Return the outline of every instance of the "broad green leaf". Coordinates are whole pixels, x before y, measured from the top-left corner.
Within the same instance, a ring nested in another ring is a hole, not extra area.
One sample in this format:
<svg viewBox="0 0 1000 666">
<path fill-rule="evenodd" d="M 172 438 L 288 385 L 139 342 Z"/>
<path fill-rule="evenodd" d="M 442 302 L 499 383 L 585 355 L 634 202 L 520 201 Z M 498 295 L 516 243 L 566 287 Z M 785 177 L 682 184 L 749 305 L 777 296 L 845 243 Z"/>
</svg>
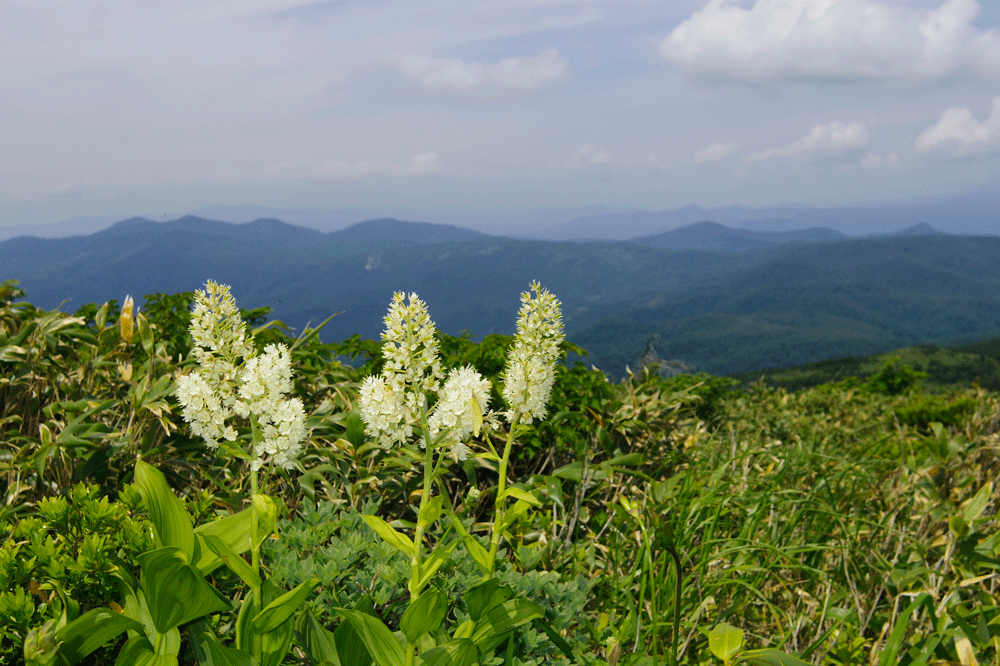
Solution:
<svg viewBox="0 0 1000 666">
<path fill-rule="evenodd" d="M 502 500 L 509 496 L 511 496 L 519 500 L 521 500 L 532 506 L 542 506 L 542 504 L 536 497 L 525 491 L 519 488 L 514 487 L 506 488 L 498 500 L 498 501 Z"/>
<path fill-rule="evenodd" d="M 438 588 L 431 587 L 420 595 L 416 600 L 410 603 L 403 615 L 399 627 L 409 643 L 416 643 L 417 639 L 441 626 L 448 609 L 448 602 L 446 597 Z"/>
<path fill-rule="evenodd" d="M 265 606 L 251 621 L 251 626 L 256 633 L 265 634 L 275 629 L 295 613 L 301 605 L 319 584 L 319 578 L 310 578 L 293 589 L 282 594 Z"/>
<path fill-rule="evenodd" d="M 635 467 L 640 466 L 646 462 L 645 456 L 637 451 L 632 453 L 624 454 L 612 458 L 605 462 L 612 466 L 631 466 Z"/>
<path fill-rule="evenodd" d="M 351 622 L 342 621 L 334 632 L 334 638 L 337 648 L 337 652 L 341 659 L 341 666 L 370 666 L 373 660 L 362 638 Z M 373 600 L 369 595 L 365 595 L 356 604 L 354 610 L 361 613 L 372 614 Z"/>
<path fill-rule="evenodd" d="M 198 659 L 200 666 L 258 666 L 257 662 L 250 654 L 238 649 L 221 645 L 215 637 L 206 633 L 201 636 L 201 640 L 196 647 L 199 655 Z"/>
<path fill-rule="evenodd" d="M 109 608 L 99 608 L 88 611 L 63 627 L 56 632 L 56 640 L 62 642 L 58 649 L 59 658 L 69 664 L 77 664 L 81 659 L 126 631 L 131 630 L 142 632 L 143 628 L 141 623 L 117 613 Z"/>
<path fill-rule="evenodd" d="M 809 663 L 780 651 L 772 648 L 767 649 L 745 651 L 740 658 L 755 666 L 810 666 Z"/>
<path fill-rule="evenodd" d="M 191 518 L 183 504 L 173 493 L 161 472 L 152 466 L 140 460 L 136 464 L 134 478 L 136 487 L 145 503 L 156 532 L 157 540 L 160 545 L 178 548 L 186 554 L 188 563 L 193 559 L 195 541 Z"/>
<path fill-rule="evenodd" d="M 141 584 L 154 625 L 159 633 L 164 633 L 173 628 L 205 615 L 230 609 L 231 605 L 215 588 L 206 582 L 199 571 L 187 563 L 181 550 L 177 548 L 164 547 L 142 554 L 138 558 L 141 569 Z"/>
<path fill-rule="evenodd" d="M 200 537 L 208 547 L 212 551 L 235 573 L 249 586 L 254 590 L 260 587 L 261 582 L 260 575 L 238 554 L 234 551 L 221 539 L 217 535 L 208 534 Z"/>
<path fill-rule="evenodd" d="M 115 666 L 178 666 L 178 659 L 177 654 L 156 654 L 151 643 L 145 636 L 136 636 L 129 639 L 122 648 L 115 662 Z"/>
<path fill-rule="evenodd" d="M 239 554 L 249 551 L 251 544 L 251 531 L 252 511 L 249 507 L 237 513 L 197 526 L 194 531 L 196 539 L 196 552 L 192 565 L 199 569 L 203 574 L 208 574 L 222 564 L 222 559 L 206 546 L 202 547 L 205 536 L 212 535 L 219 537 L 230 549 Z"/>
<path fill-rule="evenodd" d="M 267 528 L 258 532 L 261 542 L 277 530 L 278 509 L 274 499 L 267 495 L 257 494 L 252 497 L 252 503 L 257 512 L 258 518 Z"/>
<path fill-rule="evenodd" d="M 480 663 L 479 653 L 474 643 L 466 638 L 455 640 L 444 646 L 435 647 L 421 655 L 420 662 L 423 666 L 473 666 Z"/>
<path fill-rule="evenodd" d="M 458 544 L 458 539 L 445 546 L 439 544 L 432 552 L 421 564 L 421 576 L 410 589 L 411 595 L 420 593 L 440 568 L 449 558 L 451 553 Z"/>
<path fill-rule="evenodd" d="M 907 606 L 905 610 L 896 617 L 896 623 L 881 653 L 878 664 L 886 666 L 897 663 L 897 655 L 902 647 L 909 624 L 911 614 L 921 606 L 930 595 L 925 592 L 919 595 Z"/>
<path fill-rule="evenodd" d="M 360 612 L 341 608 L 332 608 L 342 616 L 354 627 L 377 666 L 404 666 L 404 650 L 394 635 L 379 619 Z"/>
<path fill-rule="evenodd" d="M 426 529 L 434 523 L 440 516 L 442 510 L 443 496 L 438 495 L 430 498 L 420 510 L 418 518 L 418 525 Z"/>
<path fill-rule="evenodd" d="M 505 531 L 519 519 L 530 508 L 530 504 L 524 500 L 518 499 L 517 502 L 503 513 L 503 522 L 502 526 L 499 526 L 501 533 Z"/>
<path fill-rule="evenodd" d="M 453 634 L 453 639 L 457 640 L 466 638 L 471 639 L 475 627 L 475 623 L 472 619 L 467 619 L 456 628 Z"/>
<path fill-rule="evenodd" d="M 498 580 L 494 578 L 490 578 L 469 588 L 463 596 L 470 618 L 474 621 L 478 621 L 484 614 L 513 597 L 514 593 L 508 585 L 501 586 Z"/>
<path fill-rule="evenodd" d="M 413 541 L 408 537 L 398 532 L 382 519 L 376 516 L 364 515 L 362 517 L 369 526 L 385 541 L 409 557 L 414 557 L 416 553 Z"/>
<path fill-rule="evenodd" d="M 982 487 L 973 498 L 970 499 L 964 508 L 963 515 L 965 522 L 970 524 L 976 519 L 980 517 L 985 510 L 989 502 L 990 496 L 992 492 L 992 481 Z"/>
<path fill-rule="evenodd" d="M 501 605 L 494 608 L 476 622 L 476 626 L 471 639 L 483 654 L 489 654 L 504 640 L 511 631 L 537 618 L 544 617 L 544 611 L 541 606 L 525 599 L 516 598 L 508 600 Z"/>
<path fill-rule="evenodd" d="M 337 647 L 335 633 L 328 630 L 306 609 L 301 615 L 298 621 L 298 632 L 302 646 L 310 664 L 329 664 L 333 666 L 342 666 Z M 349 627 L 349 623 L 345 622 L 341 624 Z"/>
<path fill-rule="evenodd" d="M 709 647 L 712 653 L 726 664 L 730 664 L 734 656 L 739 652 L 743 645 L 744 635 L 743 631 L 727 623 L 721 623 L 708 632 L 709 642 Z"/>
</svg>

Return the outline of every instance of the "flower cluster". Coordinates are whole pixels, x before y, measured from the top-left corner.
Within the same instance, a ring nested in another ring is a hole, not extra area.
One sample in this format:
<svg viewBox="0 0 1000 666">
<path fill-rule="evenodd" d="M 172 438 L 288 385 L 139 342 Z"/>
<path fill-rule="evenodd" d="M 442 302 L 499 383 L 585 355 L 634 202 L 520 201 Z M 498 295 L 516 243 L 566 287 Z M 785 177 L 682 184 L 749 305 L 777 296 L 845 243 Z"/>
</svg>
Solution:
<svg viewBox="0 0 1000 666">
<path fill-rule="evenodd" d="M 441 432 L 445 432 L 444 441 L 451 446 L 452 451 L 461 461 L 467 458 L 467 449 L 464 442 L 481 424 L 489 401 L 491 384 L 470 366 L 452 370 L 439 395 L 439 400 L 428 420 L 431 439 L 436 439 Z"/>
<path fill-rule="evenodd" d="M 464 460 L 467 455 L 465 441 L 485 423 L 487 428 L 496 428 L 496 415 L 488 411 L 491 383 L 470 366 L 452 369 L 443 385 L 435 329 L 423 302 L 411 293 L 407 305 L 405 293 L 396 293 L 385 318 L 386 328 L 382 335 L 385 365 L 381 375 L 367 377 L 361 385 L 359 405 L 367 434 L 377 439 L 384 448 L 409 441 L 427 409 L 427 396 L 436 392 L 438 399 L 427 419 L 427 435 L 430 441 L 446 444 L 458 458 Z M 509 407 L 505 414 L 509 423 L 531 423 L 534 418 L 544 418 L 555 376 L 555 365 L 564 336 L 559 301 L 536 281 L 522 297 L 516 336 L 504 373 L 504 397 Z"/>
<path fill-rule="evenodd" d="M 536 281 L 531 284 L 530 291 L 523 293 L 514 345 L 509 353 L 504 373 L 503 397 L 510 408 L 505 414 L 509 423 L 519 422 L 530 424 L 534 418 L 544 418 L 555 377 L 555 363 L 559 356 L 559 347 L 564 339 L 560 301 Z M 537 294 L 534 299 L 531 292 Z"/>
<path fill-rule="evenodd" d="M 192 352 L 200 367 L 178 378 L 176 394 L 183 407 L 183 417 L 196 435 L 202 437 L 210 447 L 218 448 L 220 439 L 235 441 L 238 433 L 228 421 L 234 417 L 253 418 L 262 430 L 263 439 L 256 443 L 251 467 L 256 471 L 263 465 L 266 455 L 276 464 L 286 468 L 291 467 L 305 437 L 304 407 L 298 398 L 284 398 L 292 389 L 290 356 L 285 345 L 269 345 L 259 357 L 256 352 L 228 287 L 208 281 L 205 291 L 197 290 L 190 328 L 194 344 Z"/>
<path fill-rule="evenodd" d="M 401 292 L 396 292 L 385 319 L 386 328 L 382 335 L 383 344 L 382 349 L 385 365 L 381 377 L 368 377 L 361 387 L 360 406 L 367 433 L 376 438 L 385 449 L 396 443 L 404 443 L 412 434 L 412 424 L 420 422 L 422 411 L 426 409 L 426 395 L 438 391 L 442 374 L 438 353 L 438 343 L 434 335 L 435 327 L 428 314 L 425 303 L 414 293 L 409 294 L 409 302 L 405 303 L 406 295 Z"/>
</svg>

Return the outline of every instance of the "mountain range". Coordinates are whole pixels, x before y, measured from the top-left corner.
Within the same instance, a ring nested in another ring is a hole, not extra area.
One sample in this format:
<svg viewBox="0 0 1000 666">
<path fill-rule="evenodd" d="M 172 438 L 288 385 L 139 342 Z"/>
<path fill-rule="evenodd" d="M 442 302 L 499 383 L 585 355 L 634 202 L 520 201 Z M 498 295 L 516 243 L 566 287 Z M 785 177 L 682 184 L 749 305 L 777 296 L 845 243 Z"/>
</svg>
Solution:
<svg viewBox="0 0 1000 666">
<path fill-rule="evenodd" d="M 328 343 L 356 334 L 377 339 L 393 291 L 415 292 L 427 302 L 433 320 L 447 334 L 469 329 L 477 340 L 488 333 L 513 334 L 521 292 L 536 278 L 561 299 L 568 338 L 591 352 L 586 360 L 616 378 L 645 357 L 680 362 L 690 369 L 725 374 L 806 363 L 836 356 L 863 355 L 915 344 L 968 340 L 1000 333 L 1000 237 L 948 235 L 921 223 L 882 237 L 852 238 L 830 227 L 765 232 L 706 221 L 621 242 L 540 241 L 494 236 L 461 227 L 386 219 L 371 220 L 326 233 L 272 219 L 236 224 L 188 216 L 165 223 L 133 217 L 94 234 L 56 239 L 21 237 L 0 242 L 0 279 L 17 278 L 32 304 L 72 312 L 84 304 L 160 292 L 169 293 L 199 289 L 208 278 L 231 285 L 241 308 L 273 307 L 273 316 L 298 329 L 337 313 L 320 336 Z"/>
<path fill-rule="evenodd" d="M 787 231 L 819 227 L 832 229 L 850 237 L 892 233 L 921 222 L 947 233 L 966 235 L 1000 235 L 1000 182 L 993 182 L 944 198 L 904 200 L 891 203 L 850 206 L 815 207 L 796 204 L 756 208 L 739 205 L 705 208 L 694 205 L 658 211 L 592 206 L 519 210 L 512 206 L 500 215 L 437 214 L 424 221 L 516 238 L 553 241 L 578 240 L 626 241 L 635 238 L 655 235 L 707 220 L 735 228 L 757 231 Z M 277 219 L 323 232 L 338 231 L 349 227 L 359 220 L 388 217 L 387 212 L 354 208 L 283 208 L 245 204 L 236 206 L 207 206 L 176 215 L 156 214 L 158 222 L 185 216 L 240 223 L 257 219 Z M 28 226 L 14 221 L 0 221 L 0 240 L 26 235 L 53 238 L 90 234 L 103 230 L 121 218 L 102 216 L 81 216 L 54 223 Z"/>
</svg>

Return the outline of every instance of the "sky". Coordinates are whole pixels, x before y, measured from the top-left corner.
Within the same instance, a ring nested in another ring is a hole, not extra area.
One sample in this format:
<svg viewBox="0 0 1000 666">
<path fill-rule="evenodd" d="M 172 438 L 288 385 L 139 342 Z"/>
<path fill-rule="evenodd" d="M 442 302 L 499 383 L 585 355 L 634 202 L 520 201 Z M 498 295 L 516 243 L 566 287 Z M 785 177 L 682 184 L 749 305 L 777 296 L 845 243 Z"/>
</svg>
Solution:
<svg viewBox="0 0 1000 666">
<path fill-rule="evenodd" d="M 1000 184 L 1000 0 L 618 0 L 602 2 L 575 0 L 170 0 L 0 0 L 0 225 L 44 225 L 76 216 L 165 217 L 207 207 L 257 206 L 434 221 L 464 214 L 504 220 L 543 209 L 662 210 L 686 206 L 855 205 L 941 197 Z"/>
</svg>

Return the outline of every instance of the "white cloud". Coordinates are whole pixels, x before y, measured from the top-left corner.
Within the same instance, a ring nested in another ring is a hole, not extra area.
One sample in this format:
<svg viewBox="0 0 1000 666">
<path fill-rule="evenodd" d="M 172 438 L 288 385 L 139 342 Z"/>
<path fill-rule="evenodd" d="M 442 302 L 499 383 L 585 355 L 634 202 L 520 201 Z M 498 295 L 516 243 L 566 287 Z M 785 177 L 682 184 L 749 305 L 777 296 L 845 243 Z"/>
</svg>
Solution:
<svg viewBox="0 0 1000 666">
<path fill-rule="evenodd" d="M 923 132 L 917 139 L 914 146 L 918 152 L 940 152 L 959 156 L 1000 145 L 1000 96 L 994 98 L 991 114 L 982 122 L 974 118 L 970 108 L 950 108 L 945 111 L 937 123 Z"/>
<path fill-rule="evenodd" d="M 572 159 L 564 161 L 563 165 L 569 168 L 578 168 L 585 165 L 596 165 L 609 163 L 610 159 L 609 155 L 596 147 L 590 142 L 580 147 Z"/>
<path fill-rule="evenodd" d="M 756 0 L 748 10 L 734 4 L 733 0 L 712 0 L 669 34 L 660 46 L 660 54 L 668 61 L 682 68 L 691 79 L 753 83 L 781 80 L 874 80 L 897 79 L 919 82 L 954 76 L 1000 77 L 1000 33 L 997 29 L 981 30 L 972 23 L 980 10 L 976 0 L 948 0 L 936 8 L 927 9 L 889 4 L 880 0 Z"/>
<path fill-rule="evenodd" d="M 776 157 L 792 157 L 821 150 L 831 152 L 852 148 L 858 148 L 867 144 L 872 138 L 871 133 L 864 124 L 857 122 L 846 124 L 840 121 L 834 121 L 828 124 L 814 126 L 810 133 L 784 147 L 777 148 L 772 147 L 760 152 L 749 155 L 744 158 L 745 162 L 759 161 Z"/>
<path fill-rule="evenodd" d="M 421 56 L 408 56 L 397 59 L 394 64 L 403 76 L 418 83 L 426 89 L 435 91 L 470 92 L 483 89 L 532 91 L 539 89 L 567 76 L 570 70 L 568 61 L 554 48 L 532 57 L 510 58 L 493 63 L 465 62 L 457 58 L 433 58 Z"/>
<path fill-rule="evenodd" d="M 736 143 L 715 143 L 700 150 L 694 155 L 693 160 L 696 163 L 701 163 L 714 162 L 725 158 L 732 154 L 736 149 Z"/>
</svg>

